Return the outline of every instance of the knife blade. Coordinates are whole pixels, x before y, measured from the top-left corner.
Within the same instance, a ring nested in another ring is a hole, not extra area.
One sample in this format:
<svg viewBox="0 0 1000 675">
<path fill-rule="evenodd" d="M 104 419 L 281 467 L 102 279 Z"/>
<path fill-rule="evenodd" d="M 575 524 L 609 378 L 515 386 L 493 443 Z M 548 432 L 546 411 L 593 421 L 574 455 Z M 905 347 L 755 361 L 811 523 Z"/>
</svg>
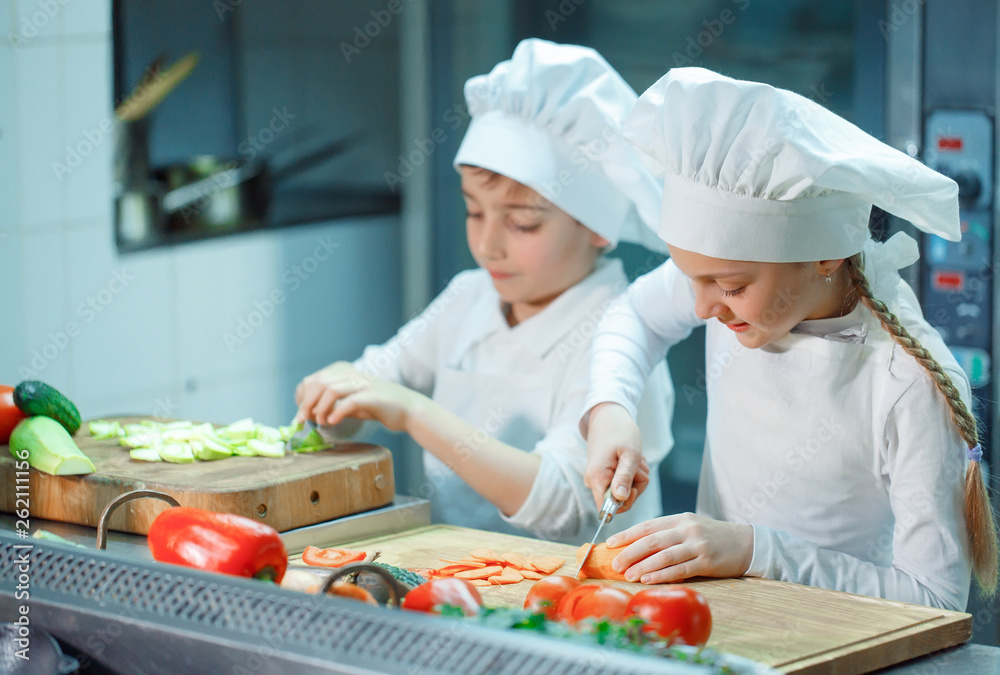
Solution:
<svg viewBox="0 0 1000 675">
<path fill-rule="evenodd" d="M 573 578 L 578 578 L 580 573 L 600 535 L 601 531 L 605 524 L 609 522 L 617 512 L 623 502 L 616 499 L 612 496 L 610 485 L 604 494 L 605 499 L 600 512 L 600 518 L 598 526 L 594 536 L 589 545 L 582 559 Z"/>
</svg>

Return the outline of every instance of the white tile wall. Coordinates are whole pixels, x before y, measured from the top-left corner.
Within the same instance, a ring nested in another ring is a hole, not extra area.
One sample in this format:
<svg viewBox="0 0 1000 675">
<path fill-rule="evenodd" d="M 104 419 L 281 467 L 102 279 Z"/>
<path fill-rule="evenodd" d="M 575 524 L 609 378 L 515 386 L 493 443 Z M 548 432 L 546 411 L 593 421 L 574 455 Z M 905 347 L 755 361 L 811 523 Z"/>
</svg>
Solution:
<svg viewBox="0 0 1000 675">
<path fill-rule="evenodd" d="M 176 417 L 210 421 L 217 424 L 229 423 L 250 416 L 256 421 L 270 425 L 287 425 L 292 416 L 281 414 L 284 401 L 293 395 L 283 387 L 277 368 L 255 370 L 243 375 L 216 379 L 205 379 L 193 390 L 185 390 L 180 397 Z"/>
<path fill-rule="evenodd" d="M 174 280 L 173 250 L 162 249 L 121 257 L 115 255 L 108 221 L 96 221 L 95 226 L 66 233 L 68 280 L 70 292 L 68 313 L 81 324 L 81 334 L 72 344 L 74 382 L 78 391 L 92 398 L 106 398 L 137 389 L 168 389 L 175 380 L 177 363 L 174 340 L 174 328 L 177 322 L 173 300 Z"/>
<path fill-rule="evenodd" d="M 108 39 L 88 38 L 65 44 L 63 51 L 65 85 L 62 89 L 64 116 L 64 136 L 68 144 L 81 149 L 81 164 L 63 177 L 66 216 L 70 221 L 103 216 L 109 223 L 112 213 L 112 163 L 114 139 L 111 81 L 111 51 Z"/>
<path fill-rule="evenodd" d="M 29 45 L 33 45 L 37 42 L 50 42 L 58 38 L 61 32 L 62 16 L 66 4 L 76 0 L 46 0 L 42 2 L 38 0 L 16 0 L 16 19 L 15 28 L 20 37 Z"/>
<path fill-rule="evenodd" d="M 0 287 L 8 291 L 0 295 L 0 311 L 4 317 L 14 317 L 14 320 L 4 321 L 0 333 L 0 383 L 16 383 L 20 378 L 16 368 L 22 361 L 24 320 L 22 320 L 23 304 L 20 290 L 24 278 L 21 234 L 7 229 L 0 229 Z"/>
<path fill-rule="evenodd" d="M 82 325 L 66 312 L 66 296 L 68 289 L 63 237 L 59 231 L 25 232 L 22 237 L 22 270 L 33 270 L 39 273 L 23 275 L 20 283 L 23 306 L 23 344 L 19 353 L 18 374 L 27 379 L 41 379 L 59 388 L 72 389 L 70 358 L 71 347 L 78 338 L 70 334 L 82 330 Z M 31 370 L 29 374 L 23 373 L 22 366 Z"/>
<path fill-rule="evenodd" d="M 18 177 L 19 160 L 18 153 L 18 130 L 16 97 L 11 95 L 0 96 L 0 204 L 4 204 L 0 211 L 0 232 L 9 231 L 18 227 L 21 219 L 21 208 L 20 187 Z M 0 46 L 0 91 L 14 92 L 16 84 L 14 49 L 4 42 Z M 9 16 L 9 7 L 0 6 L 0 17 Z M 0 36 L 7 34 L 0 31 Z"/>
<path fill-rule="evenodd" d="M 279 359 L 278 340 L 283 313 L 280 306 L 268 309 L 271 293 L 280 289 L 280 272 L 276 258 L 276 233 L 257 233 L 224 238 L 179 248 L 176 253 L 176 311 L 179 321 L 173 328 L 178 352 L 178 376 L 184 384 L 239 374 L 251 369 L 276 367 Z"/>
<path fill-rule="evenodd" d="M 6 46 L 11 44 L 8 37 L 15 25 L 14 17 L 16 10 L 14 3 L 10 0 L 0 0 L 0 33 L 3 37 L 3 44 Z"/>
<path fill-rule="evenodd" d="M 66 3 L 61 12 L 63 34 L 68 37 L 79 36 L 93 36 L 106 37 L 110 34 L 111 26 L 111 13 L 109 3 L 105 2 L 93 2 L 89 0 L 64 0 Z"/>
<path fill-rule="evenodd" d="M 67 158 L 62 130 L 62 105 L 60 89 L 63 85 L 59 60 L 62 45 L 45 43 L 15 50 L 15 58 L 17 81 L 15 90 L 18 107 L 18 134 L 20 143 L 21 161 L 20 181 L 22 202 L 22 224 L 27 228 L 61 222 L 64 216 L 62 184 L 52 166 L 54 162 L 67 163 Z"/>
</svg>

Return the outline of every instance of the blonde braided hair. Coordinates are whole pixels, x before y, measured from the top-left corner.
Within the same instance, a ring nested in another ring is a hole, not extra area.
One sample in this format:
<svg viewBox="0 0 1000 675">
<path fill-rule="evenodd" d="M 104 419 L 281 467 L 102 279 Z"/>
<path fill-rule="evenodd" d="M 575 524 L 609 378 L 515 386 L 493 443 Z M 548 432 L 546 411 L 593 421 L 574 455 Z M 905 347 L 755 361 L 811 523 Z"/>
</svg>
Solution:
<svg viewBox="0 0 1000 675">
<path fill-rule="evenodd" d="M 861 253 L 844 260 L 844 264 L 851 284 L 852 294 L 856 291 L 859 299 L 873 314 L 896 343 L 917 360 L 928 372 L 949 406 L 951 419 L 971 449 L 978 444 L 978 430 L 976 420 L 965 405 L 951 379 L 926 349 L 906 329 L 884 303 L 874 297 L 864 272 Z M 972 553 L 973 569 L 978 585 L 985 596 L 991 597 L 997 593 L 998 563 L 998 551 L 996 526 L 979 461 L 970 461 L 966 472 L 965 487 L 965 515 Z"/>
</svg>

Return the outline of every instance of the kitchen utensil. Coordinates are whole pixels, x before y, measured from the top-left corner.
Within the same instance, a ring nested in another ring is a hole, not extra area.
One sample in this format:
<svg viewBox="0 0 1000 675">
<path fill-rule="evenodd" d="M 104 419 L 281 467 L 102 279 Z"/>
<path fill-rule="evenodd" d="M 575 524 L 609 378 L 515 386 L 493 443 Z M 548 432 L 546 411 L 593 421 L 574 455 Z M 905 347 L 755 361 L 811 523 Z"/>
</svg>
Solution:
<svg viewBox="0 0 1000 675">
<path fill-rule="evenodd" d="M 188 77 L 198 63 L 200 56 L 196 50 L 184 56 L 164 71 L 159 71 L 154 64 L 147 72 L 152 73 L 151 77 L 145 77 L 129 97 L 116 108 L 115 113 L 118 119 L 127 122 L 132 122 L 142 119 L 182 82 Z"/>
<path fill-rule="evenodd" d="M 605 499 L 600 512 L 599 519 L 599 524 L 593 538 L 589 544 L 587 549 L 574 575 L 574 578 L 579 577 L 580 572 L 598 539 L 601 531 L 605 524 L 609 522 L 617 512 L 623 502 L 612 497 L 610 485 L 604 494 Z"/>
</svg>

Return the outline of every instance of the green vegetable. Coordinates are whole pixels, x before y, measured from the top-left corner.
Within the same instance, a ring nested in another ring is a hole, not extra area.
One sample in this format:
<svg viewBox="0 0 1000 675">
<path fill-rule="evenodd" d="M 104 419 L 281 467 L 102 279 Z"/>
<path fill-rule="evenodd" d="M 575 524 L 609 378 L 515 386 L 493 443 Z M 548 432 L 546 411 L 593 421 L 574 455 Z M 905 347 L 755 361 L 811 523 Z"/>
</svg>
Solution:
<svg viewBox="0 0 1000 675">
<path fill-rule="evenodd" d="M 14 403 L 23 413 L 29 416 L 45 416 L 53 419 L 60 423 L 70 435 L 74 435 L 81 425 L 80 413 L 74 404 L 56 389 L 40 381 L 28 380 L 22 382 L 15 387 L 13 394 Z"/>
<path fill-rule="evenodd" d="M 715 675 L 734 675 L 746 671 L 731 665 L 725 657 L 710 649 L 699 649 L 682 645 L 671 646 L 667 641 L 652 633 L 643 630 L 644 620 L 634 617 L 623 623 L 618 623 L 602 620 L 585 619 L 574 626 L 558 621 L 547 620 L 543 614 L 515 608 L 482 608 L 477 616 L 467 617 L 459 607 L 444 606 L 440 614 L 471 621 L 495 628 L 530 631 L 551 637 L 645 654 L 708 666 Z"/>
<path fill-rule="evenodd" d="M 145 447 L 132 449 L 129 452 L 131 458 L 138 461 L 157 462 L 163 461 L 156 449 Z"/>
<path fill-rule="evenodd" d="M 80 544 L 64 538 L 56 534 L 43 529 L 37 529 L 32 535 L 33 538 L 61 543 L 81 548 L 88 548 Z"/>
<path fill-rule="evenodd" d="M 44 416 L 34 416 L 22 420 L 12 432 L 10 440 L 10 451 L 16 458 L 24 460 L 25 455 L 30 466 L 40 471 L 54 475 L 71 475 L 92 473 L 96 469 L 91 460 L 81 451 L 65 428 L 55 420 Z"/>
<path fill-rule="evenodd" d="M 195 457 L 189 444 L 183 443 L 170 443 L 157 448 L 160 458 L 164 461 L 174 463 L 189 463 L 194 462 Z"/>
<path fill-rule="evenodd" d="M 379 566 L 389 572 L 396 580 L 409 587 L 415 587 L 426 582 L 426 578 L 419 574 L 406 569 L 401 568 L 376 561 L 373 561 L 371 564 Z"/>
<path fill-rule="evenodd" d="M 95 420 L 88 423 L 88 428 L 92 436 L 98 439 L 117 438 L 123 431 L 119 422 L 115 421 Z"/>
<path fill-rule="evenodd" d="M 300 453 L 311 452 L 315 452 L 331 447 L 323 438 L 315 427 L 305 438 L 293 437 L 290 441 L 291 448 L 296 452 Z"/>
<path fill-rule="evenodd" d="M 274 442 L 268 442 L 256 439 L 249 439 L 246 444 L 247 448 L 253 451 L 255 455 L 275 458 L 284 456 L 284 443 L 280 441 Z"/>
</svg>

